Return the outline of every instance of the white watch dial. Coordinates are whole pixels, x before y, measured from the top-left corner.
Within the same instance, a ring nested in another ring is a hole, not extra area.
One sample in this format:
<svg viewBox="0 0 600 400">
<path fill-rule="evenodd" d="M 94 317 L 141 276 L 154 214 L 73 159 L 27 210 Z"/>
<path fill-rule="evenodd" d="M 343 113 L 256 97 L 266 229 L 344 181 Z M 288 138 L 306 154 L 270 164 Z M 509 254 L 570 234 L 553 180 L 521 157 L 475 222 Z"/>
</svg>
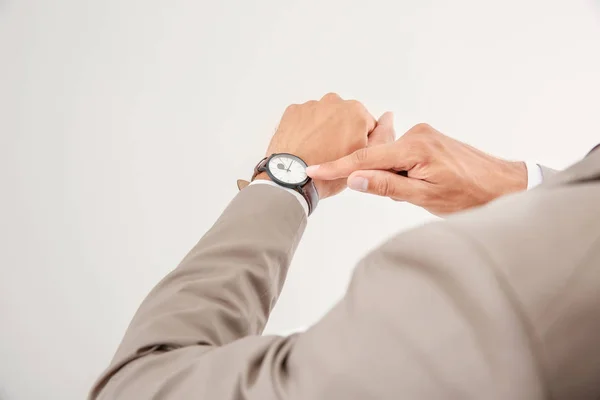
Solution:
<svg viewBox="0 0 600 400">
<path fill-rule="evenodd" d="M 296 157 L 284 155 L 277 155 L 270 159 L 268 166 L 270 173 L 276 178 L 282 182 L 290 184 L 299 184 L 303 182 L 307 179 L 306 166 Z"/>
</svg>

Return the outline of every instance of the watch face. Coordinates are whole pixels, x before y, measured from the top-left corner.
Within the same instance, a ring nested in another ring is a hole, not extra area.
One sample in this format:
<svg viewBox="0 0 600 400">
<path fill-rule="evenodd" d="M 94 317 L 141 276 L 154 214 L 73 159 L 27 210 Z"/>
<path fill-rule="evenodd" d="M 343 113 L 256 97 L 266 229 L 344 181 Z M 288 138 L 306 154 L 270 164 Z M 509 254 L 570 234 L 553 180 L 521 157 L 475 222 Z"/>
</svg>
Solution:
<svg viewBox="0 0 600 400">
<path fill-rule="evenodd" d="M 308 177 L 306 173 L 306 163 L 297 157 L 289 154 L 276 154 L 268 161 L 268 170 L 272 176 L 272 177 L 284 184 L 295 185 L 300 185 L 307 181 Z"/>
</svg>

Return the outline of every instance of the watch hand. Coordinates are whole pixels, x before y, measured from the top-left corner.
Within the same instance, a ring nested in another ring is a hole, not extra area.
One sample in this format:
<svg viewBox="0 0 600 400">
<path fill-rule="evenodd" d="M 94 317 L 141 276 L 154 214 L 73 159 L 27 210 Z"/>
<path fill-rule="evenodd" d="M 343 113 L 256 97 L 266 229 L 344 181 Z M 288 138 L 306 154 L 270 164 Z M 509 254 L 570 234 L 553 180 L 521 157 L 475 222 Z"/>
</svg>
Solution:
<svg viewBox="0 0 600 400">
<path fill-rule="evenodd" d="M 287 172 L 290 172 L 291 165 L 293 164 L 293 160 L 292 160 L 289 165 L 287 169 Z"/>
</svg>

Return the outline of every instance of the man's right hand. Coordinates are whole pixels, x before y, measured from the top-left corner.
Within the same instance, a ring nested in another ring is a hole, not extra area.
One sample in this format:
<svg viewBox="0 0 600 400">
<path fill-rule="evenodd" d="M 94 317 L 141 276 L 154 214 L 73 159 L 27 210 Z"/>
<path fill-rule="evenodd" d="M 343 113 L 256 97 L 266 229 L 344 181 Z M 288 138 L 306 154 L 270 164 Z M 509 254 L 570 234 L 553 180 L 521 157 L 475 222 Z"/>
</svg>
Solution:
<svg viewBox="0 0 600 400">
<path fill-rule="evenodd" d="M 424 208 L 436 215 L 443 215 L 481 205 L 508 193 L 525 190 L 527 186 L 527 169 L 523 162 L 512 162 L 496 158 L 442 134 L 426 124 L 418 124 L 395 142 L 361 149 L 347 156 L 332 162 L 310 167 L 307 172 L 315 181 L 348 178 L 348 186 L 352 189 L 388 197 L 400 201 L 406 201 Z M 398 174 L 399 171 L 406 171 L 406 177 Z"/>
</svg>

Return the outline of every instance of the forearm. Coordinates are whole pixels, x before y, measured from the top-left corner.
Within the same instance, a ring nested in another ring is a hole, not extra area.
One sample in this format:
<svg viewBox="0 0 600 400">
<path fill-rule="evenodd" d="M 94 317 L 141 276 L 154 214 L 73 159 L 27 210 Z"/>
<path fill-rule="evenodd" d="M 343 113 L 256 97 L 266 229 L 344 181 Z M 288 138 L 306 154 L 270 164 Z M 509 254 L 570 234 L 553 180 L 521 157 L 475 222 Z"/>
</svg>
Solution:
<svg viewBox="0 0 600 400">
<path fill-rule="evenodd" d="M 306 216 L 298 201 L 288 193 L 277 188 L 262 185 L 249 187 L 239 193 L 215 224 L 184 259 L 181 264 L 155 287 L 143 302 L 130 325 L 109 369 L 96 388 L 96 392 L 121 367 L 144 354 L 194 345 L 221 346 L 248 335 L 257 335 L 261 333 L 283 285 L 287 270 L 306 224 Z"/>
</svg>

